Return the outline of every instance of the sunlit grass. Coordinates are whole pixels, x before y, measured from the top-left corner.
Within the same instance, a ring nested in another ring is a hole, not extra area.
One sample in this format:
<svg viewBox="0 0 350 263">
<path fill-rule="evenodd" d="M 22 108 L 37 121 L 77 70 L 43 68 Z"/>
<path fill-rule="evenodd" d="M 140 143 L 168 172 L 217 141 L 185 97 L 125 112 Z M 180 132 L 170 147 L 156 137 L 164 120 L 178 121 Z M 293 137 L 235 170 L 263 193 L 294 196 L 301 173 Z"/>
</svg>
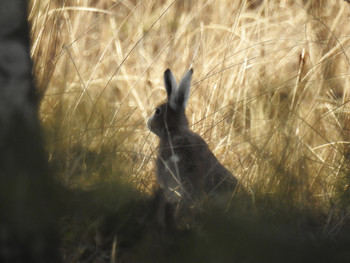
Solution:
<svg viewBox="0 0 350 263">
<path fill-rule="evenodd" d="M 193 130 L 204 137 L 217 157 L 240 181 L 251 197 L 254 207 L 268 196 L 290 206 L 315 208 L 330 217 L 325 231 L 331 234 L 347 213 L 330 227 L 335 213 L 334 206 L 348 207 L 349 195 L 350 157 L 349 48 L 350 39 L 349 6 L 345 1 L 280 1 L 203 1 L 64 1 L 36 1 L 32 0 L 30 14 L 32 41 L 32 55 L 35 66 L 34 74 L 42 97 L 40 116 L 47 135 L 47 148 L 52 165 L 57 169 L 59 178 L 69 185 L 76 187 L 90 186 L 102 178 L 106 180 L 121 176 L 142 191 L 151 192 L 155 179 L 154 160 L 157 148 L 157 138 L 146 129 L 146 122 L 155 107 L 167 97 L 162 83 L 164 69 L 171 68 L 178 80 L 191 66 L 194 70 L 193 83 L 187 111 L 187 116 Z"/>
</svg>

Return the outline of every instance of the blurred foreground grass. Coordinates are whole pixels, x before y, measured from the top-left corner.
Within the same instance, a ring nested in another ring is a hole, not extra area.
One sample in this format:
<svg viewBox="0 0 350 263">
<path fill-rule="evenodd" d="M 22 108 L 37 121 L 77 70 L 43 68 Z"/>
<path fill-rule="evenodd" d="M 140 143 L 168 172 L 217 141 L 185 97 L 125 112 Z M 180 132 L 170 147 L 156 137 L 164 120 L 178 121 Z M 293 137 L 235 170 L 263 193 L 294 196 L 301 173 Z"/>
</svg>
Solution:
<svg viewBox="0 0 350 263">
<path fill-rule="evenodd" d="M 344 1 L 269 1 L 180 1 L 64 1 L 42 1 L 31 1 L 30 15 L 32 42 L 32 55 L 35 65 L 34 73 L 42 98 L 40 115 L 46 134 L 49 161 L 58 179 L 70 188 L 94 190 L 88 201 L 82 201 L 82 206 L 90 204 L 90 199 L 99 200 L 97 205 L 86 206 L 82 217 L 64 218 L 62 229 L 71 250 L 78 250 L 78 246 L 69 235 L 79 238 L 105 214 L 128 218 L 130 212 L 130 224 L 122 223 L 112 216 L 116 241 L 109 240 L 109 253 L 114 243 L 117 251 L 124 251 L 118 246 L 120 237 L 136 234 L 126 246 L 136 249 L 134 261 L 169 257 L 175 261 L 200 260 L 204 262 L 253 261 L 297 262 L 315 259 L 326 262 L 350 258 L 343 246 L 348 239 L 349 215 L 350 160 L 349 45 L 350 41 L 349 4 Z M 154 161 L 157 138 L 147 130 L 145 123 L 153 108 L 165 98 L 161 75 L 168 66 L 179 77 L 190 67 L 194 68 L 194 79 L 187 114 L 193 130 L 204 137 L 219 160 L 235 174 L 250 197 L 248 202 L 238 194 L 234 198 L 232 206 L 228 211 L 218 211 L 213 207 L 195 212 L 195 216 L 170 238 L 161 242 L 139 222 L 145 212 L 146 223 L 152 217 L 146 209 L 153 199 L 149 196 L 155 184 Z M 119 203 L 126 207 L 121 213 Z"/>
</svg>

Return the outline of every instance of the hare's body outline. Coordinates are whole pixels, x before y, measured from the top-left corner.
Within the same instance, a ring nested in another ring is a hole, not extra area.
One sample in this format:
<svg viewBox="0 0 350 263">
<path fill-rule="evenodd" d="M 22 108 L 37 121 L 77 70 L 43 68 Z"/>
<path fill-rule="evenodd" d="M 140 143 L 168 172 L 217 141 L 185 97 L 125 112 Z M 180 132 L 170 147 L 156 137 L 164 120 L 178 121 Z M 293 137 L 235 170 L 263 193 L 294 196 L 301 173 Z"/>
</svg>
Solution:
<svg viewBox="0 0 350 263">
<path fill-rule="evenodd" d="M 158 106 L 148 122 L 148 128 L 160 138 L 159 150 L 156 162 L 157 170 L 157 179 L 160 186 L 165 192 L 165 194 L 170 201 L 175 201 L 181 198 L 192 200 L 203 193 L 210 194 L 214 192 L 219 188 L 225 188 L 233 190 L 237 183 L 237 179 L 221 164 L 210 150 L 206 142 L 200 136 L 189 129 L 188 122 L 185 114 L 185 110 L 189 96 L 191 79 L 193 70 L 189 70 L 181 80 L 177 88 L 176 79 L 168 68 L 164 73 L 164 82 L 168 97 L 167 102 Z"/>
</svg>

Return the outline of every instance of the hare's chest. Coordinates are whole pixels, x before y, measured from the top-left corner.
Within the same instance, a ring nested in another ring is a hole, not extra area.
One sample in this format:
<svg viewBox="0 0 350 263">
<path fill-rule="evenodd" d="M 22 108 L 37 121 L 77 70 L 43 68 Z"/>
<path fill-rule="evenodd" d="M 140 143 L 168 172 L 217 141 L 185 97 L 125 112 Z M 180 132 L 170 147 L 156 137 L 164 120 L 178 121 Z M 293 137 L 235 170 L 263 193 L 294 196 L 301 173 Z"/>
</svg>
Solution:
<svg viewBox="0 0 350 263">
<path fill-rule="evenodd" d="M 171 155 L 168 159 L 167 162 L 167 163 L 171 163 L 175 164 L 179 162 L 180 162 L 180 156 L 176 154 Z"/>
<path fill-rule="evenodd" d="M 161 166 L 167 171 L 171 173 L 175 171 L 175 169 L 179 169 L 180 166 L 183 161 L 183 156 L 181 156 L 181 154 L 173 150 L 174 151 L 162 151 L 159 153 L 157 165 Z"/>
<path fill-rule="evenodd" d="M 158 182 L 164 187 L 171 187 L 173 188 L 177 186 L 180 179 L 180 174 L 182 174 L 181 167 L 181 160 L 180 156 L 176 154 L 171 154 L 173 155 L 159 155 L 157 161 L 157 172 Z"/>
<path fill-rule="evenodd" d="M 173 170 L 174 166 L 179 166 L 181 163 L 181 159 L 182 159 L 180 155 L 175 153 L 173 154 L 161 157 L 159 158 L 163 159 L 161 161 L 166 168 Z"/>
</svg>

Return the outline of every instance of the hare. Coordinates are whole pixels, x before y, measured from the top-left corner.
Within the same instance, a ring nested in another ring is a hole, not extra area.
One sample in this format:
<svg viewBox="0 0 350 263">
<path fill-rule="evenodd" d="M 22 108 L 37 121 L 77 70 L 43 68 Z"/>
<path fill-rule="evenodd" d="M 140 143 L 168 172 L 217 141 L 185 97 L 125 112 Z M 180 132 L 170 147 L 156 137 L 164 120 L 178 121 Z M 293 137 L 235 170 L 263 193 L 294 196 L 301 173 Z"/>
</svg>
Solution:
<svg viewBox="0 0 350 263">
<path fill-rule="evenodd" d="M 221 164 L 210 150 L 205 141 L 198 135 L 190 130 L 187 119 L 185 114 L 185 110 L 190 93 L 190 86 L 193 70 L 191 69 L 185 74 L 178 85 L 171 71 L 168 68 L 164 73 L 164 82 L 167 95 L 167 102 L 156 107 L 154 114 L 151 116 L 147 123 L 149 129 L 158 136 L 160 140 L 158 156 L 156 161 L 157 171 L 157 179 L 160 186 L 164 191 L 166 196 L 169 201 L 177 201 L 183 199 L 190 200 L 194 200 L 200 195 L 204 193 L 209 195 L 220 189 L 227 189 L 232 191 L 237 186 L 237 179 Z"/>
</svg>

